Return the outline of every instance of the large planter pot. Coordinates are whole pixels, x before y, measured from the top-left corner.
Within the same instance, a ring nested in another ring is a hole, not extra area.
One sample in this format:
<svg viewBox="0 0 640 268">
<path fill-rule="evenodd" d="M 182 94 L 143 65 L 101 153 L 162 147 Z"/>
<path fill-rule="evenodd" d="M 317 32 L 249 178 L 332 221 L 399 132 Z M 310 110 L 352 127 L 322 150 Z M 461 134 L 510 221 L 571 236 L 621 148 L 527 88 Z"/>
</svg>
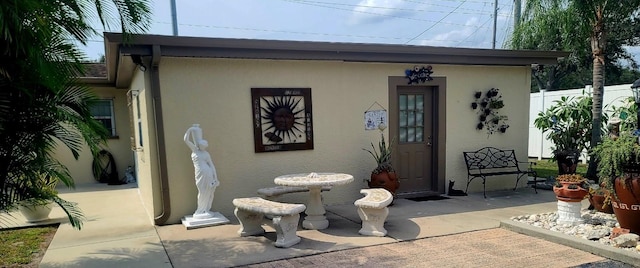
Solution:
<svg viewBox="0 0 640 268">
<path fill-rule="evenodd" d="M 605 205 L 604 203 L 606 198 L 606 196 L 602 194 L 590 194 L 589 197 L 589 201 L 596 211 L 603 212 L 601 213 L 613 214 L 613 208 L 611 204 L 610 203 Z"/>
<path fill-rule="evenodd" d="M 371 174 L 371 178 L 368 184 L 369 188 L 383 188 L 392 193 L 395 198 L 396 194 L 396 190 L 399 188 L 399 183 L 395 172 L 388 172 L 384 171 L 377 174 L 373 173 Z"/>
<path fill-rule="evenodd" d="M 621 227 L 627 229 L 636 234 L 640 234 L 640 174 L 635 173 L 633 174 L 625 174 L 623 178 L 616 178 L 614 182 L 614 188 L 616 195 L 612 200 L 612 205 L 614 213 Z M 625 186 L 625 181 L 627 182 Z"/>
<path fill-rule="evenodd" d="M 576 173 L 578 162 L 579 154 L 574 152 L 564 151 L 559 152 L 555 152 L 555 156 L 558 168 L 558 175 L 568 174 L 572 174 Z"/>
<path fill-rule="evenodd" d="M 570 202 L 581 202 L 588 194 L 588 190 L 582 187 L 581 188 L 581 183 L 577 182 L 559 182 L 561 185 L 561 187 L 553 186 L 553 190 L 556 195 L 556 197 L 559 201 Z"/>
<path fill-rule="evenodd" d="M 31 223 L 43 221 L 49 219 L 49 215 L 53 207 L 53 203 L 51 202 L 44 204 L 34 204 L 30 202 L 26 201 L 27 202 L 22 202 L 18 205 L 18 209 L 25 218 L 27 222 Z"/>
</svg>

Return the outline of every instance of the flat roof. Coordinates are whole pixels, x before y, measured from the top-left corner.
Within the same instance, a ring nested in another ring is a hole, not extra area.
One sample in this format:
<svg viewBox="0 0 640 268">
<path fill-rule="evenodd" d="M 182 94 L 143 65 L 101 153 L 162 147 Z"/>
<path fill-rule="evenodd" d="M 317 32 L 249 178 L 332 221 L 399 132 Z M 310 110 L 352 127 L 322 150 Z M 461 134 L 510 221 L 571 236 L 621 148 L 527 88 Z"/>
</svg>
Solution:
<svg viewBox="0 0 640 268">
<path fill-rule="evenodd" d="M 568 56 L 570 52 L 555 51 L 513 50 L 423 46 L 392 44 L 355 43 L 333 42 L 299 41 L 243 39 L 175 36 L 155 35 L 133 35 L 125 43 L 123 33 L 104 33 L 107 70 L 107 78 L 104 83 L 112 84 L 117 87 L 128 87 L 135 65 L 130 56 L 135 55 L 143 57 L 153 56 L 184 57 L 255 59 L 292 60 L 320 60 L 335 61 L 424 64 L 481 65 L 512 66 L 529 66 L 533 64 L 556 64 L 559 58 Z"/>
</svg>

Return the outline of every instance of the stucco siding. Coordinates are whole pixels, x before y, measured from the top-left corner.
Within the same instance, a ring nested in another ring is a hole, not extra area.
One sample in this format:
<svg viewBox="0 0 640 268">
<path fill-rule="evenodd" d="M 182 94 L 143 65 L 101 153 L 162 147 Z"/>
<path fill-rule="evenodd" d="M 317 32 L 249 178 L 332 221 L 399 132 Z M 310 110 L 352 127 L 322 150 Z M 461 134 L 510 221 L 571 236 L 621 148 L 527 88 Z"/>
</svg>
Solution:
<svg viewBox="0 0 640 268">
<path fill-rule="evenodd" d="M 465 189 L 467 177 L 466 168 L 462 152 L 467 151 L 474 151 L 486 146 L 490 146 L 503 149 L 514 149 L 519 161 L 527 161 L 528 120 L 530 72 L 528 67 L 448 66 L 444 66 L 441 71 L 450 74 L 447 78 L 447 143 L 446 180 L 454 180 L 456 189 Z M 509 127 L 505 133 L 496 133 L 488 136 L 486 129 L 478 130 L 474 127 L 479 123 L 477 110 L 471 110 L 471 104 L 475 99 L 473 95 L 476 90 L 484 93 L 491 88 L 499 88 L 505 105 L 498 113 L 508 116 Z M 508 189 L 515 185 L 515 175 L 494 177 L 487 180 L 486 186 L 488 190 Z M 477 179 L 470 184 L 469 191 L 474 192 L 483 190 L 481 180 Z M 526 180 L 521 180 L 520 186 L 526 185 Z"/>
<path fill-rule="evenodd" d="M 134 93 L 132 99 L 132 113 L 134 129 L 134 135 L 136 162 L 136 169 L 138 177 L 138 186 L 144 204 L 149 213 L 153 218 L 163 213 L 159 178 L 157 149 L 156 142 L 156 134 L 151 95 L 149 87 L 149 72 L 135 71 L 130 89 Z"/>
<path fill-rule="evenodd" d="M 177 58 L 163 57 L 160 66 L 160 80 L 168 163 L 167 168 L 170 190 L 172 213 L 167 223 L 177 223 L 181 217 L 190 214 L 195 210 L 197 193 L 189 150 L 182 140 L 185 130 L 194 123 L 200 123 L 220 180 L 212 210 L 221 212 L 228 217 L 233 217 L 231 199 L 239 197 L 255 196 L 257 188 L 273 186 L 273 177 L 285 174 L 315 172 L 342 172 L 354 175 L 356 181 L 344 186 L 338 186 L 323 195 L 326 204 L 349 203 L 361 197 L 359 189 L 367 187 L 364 181 L 375 166 L 374 160 L 362 149 L 379 138 L 378 131 L 364 131 L 363 114 L 375 101 L 388 109 L 388 76 L 404 76 L 404 70 L 414 66 L 405 64 L 359 63 L 316 61 L 237 60 L 231 59 Z M 473 150 L 489 145 L 504 148 L 514 148 L 523 161 L 527 155 L 528 67 L 502 67 L 434 65 L 434 76 L 447 78 L 446 123 L 446 178 L 458 181 L 457 186 L 463 185 L 466 180 L 462 151 Z M 254 153 L 251 100 L 251 87 L 312 88 L 314 149 L 301 151 Z M 497 134 L 487 137 L 486 132 L 474 130 L 478 118 L 470 106 L 475 90 L 485 91 L 492 87 L 500 88 L 506 106 L 500 111 L 509 117 L 510 127 L 506 134 Z M 487 189 L 501 189 L 513 186 L 513 178 L 488 181 Z M 293 194 L 282 200 L 292 202 L 305 202 L 306 194 Z M 141 163 L 140 176 L 155 176 L 153 167 L 143 168 Z M 146 101 L 146 114 L 143 118 L 152 119 L 151 109 Z M 149 159 L 156 156 L 145 148 L 143 157 Z M 481 183 L 473 183 L 471 191 L 481 190 Z M 148 133 L 151 140 L 155 133 Z"/>
<path fill-rule="evenodd" d="M 112 99 L 114 108 L 114 118 L 116 126 L 116 137 L 108 139 L 105 149 L 113 155 L 118 172 L 119 179 L 124 177 L 127 166 L 133 166 L 134 162 L 133 156 L 130 149 L 130 143 L 129 139 L 131 131 L 129 126 L 128 115 L 129 114 L 126 96 L 126 90 L 111 88 L 113 87 L 93 87 L 92 89 L 99 99 Z M 97 183 L 92 174 L 92 167 L 93 157 L 88 146 L 84 146 L 77 161 L 69 150 L 63 145 L 59 144 L 56 148 L 55 157 L 61 161 L 69 170 L 76 184 L 82 184 Z"/>
</svg>

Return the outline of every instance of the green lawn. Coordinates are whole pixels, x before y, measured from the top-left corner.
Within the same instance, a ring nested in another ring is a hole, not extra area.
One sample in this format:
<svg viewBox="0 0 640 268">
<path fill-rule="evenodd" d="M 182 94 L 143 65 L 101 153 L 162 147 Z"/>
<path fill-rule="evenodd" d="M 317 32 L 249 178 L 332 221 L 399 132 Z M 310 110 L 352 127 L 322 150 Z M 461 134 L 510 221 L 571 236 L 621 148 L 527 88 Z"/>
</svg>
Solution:
<svg viewBox="0 0 640 268">
<path fill-rule="evenodd" d="M 48 245 L 57 229 L 57 226 L 47 226 L 43 227 L 39 227 L 4 230 L 0 230 L 0 267 L 28 267 L 37 267 L 40 260 L 44 254 Z M 38 263 L 32 263 L 36 259 Z"/>
<path fill-rule="evenodd" d="M 537 162 L 532 168 L 537 172 L 538 177 L 544 178 L 555 177 L 558 175 L 558 168 L 557 163 L 545 159 L 541 160 L 534 159 L 529 161 Z M 579 163 L 576 172 L 584 176 L 587 171 L 587 164 Z"/>
</svg>

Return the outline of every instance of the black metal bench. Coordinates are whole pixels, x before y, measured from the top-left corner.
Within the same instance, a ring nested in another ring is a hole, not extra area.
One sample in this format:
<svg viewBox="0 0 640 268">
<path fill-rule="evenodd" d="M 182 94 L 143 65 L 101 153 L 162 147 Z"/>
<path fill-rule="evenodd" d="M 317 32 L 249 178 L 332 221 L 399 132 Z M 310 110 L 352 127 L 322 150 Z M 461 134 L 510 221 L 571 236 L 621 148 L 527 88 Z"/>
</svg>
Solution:
<svg viewBox="0 0 640 268">
<path fill-rule="evenodd" d="M 516 190 L 519 180 L 526 175 L 533 175 L 534 179 L 533 183 L 535 191 L 537 195 L 537 188 L 534 186 L 537 181 L 537 174 L 531 167 L 536 164 L 533 162 L 521 162 L 517 160 L 514 150 L 503 150 L 492 147 L 486 147 L 473 152 L 463 152 L 464 157 L 468 174 L 467 186 L 465 192 L 467 192 L 469 185 L 474 179 L 479 178 L 483 179 L 483 194 L 486 199 L 486 178 L 490 176 L 510 175 L 511 174 L 517 175 L 516 184 L 514 188 L 514 192 Z M 521 169 L 520 165 L 527 163 L 529 164 L 526 170 Z"/>
</svg>

